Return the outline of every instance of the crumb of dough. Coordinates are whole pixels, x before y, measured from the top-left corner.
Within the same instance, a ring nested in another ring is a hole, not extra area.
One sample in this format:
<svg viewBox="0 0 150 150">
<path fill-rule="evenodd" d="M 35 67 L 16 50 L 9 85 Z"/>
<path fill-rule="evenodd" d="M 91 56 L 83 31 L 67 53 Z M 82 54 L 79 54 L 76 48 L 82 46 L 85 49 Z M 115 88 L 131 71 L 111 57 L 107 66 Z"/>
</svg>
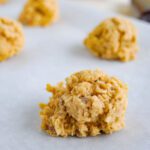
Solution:
<svg viewBox="0 0 150 150">
<path fill-rule="evenodd" d="M 24 24 L 30 26 L 46 26 L 53 23 L 54 22 L 58 19 L 58 7 L 57 0 L 28 0 L 28 1 L 25 6 L 19 18 L 19 21 Z"/>
<path fill-rule="evenodd" d="M 135 27 L 129 20 L 122 18 L 111 18 L 105 20 L 94 29 L 88 36 L 84 41 L 85 46 L 95 55 L 102 58 L 107 59 L 113 60 L 117 60 L 125 62 L 135 59 L 138 48 L 137 39 L 137 32 Z"/>
<path fill-rule="evenodd" d="M 18 53 L 19 53 L 22 48 L 24 44 L 24 36 L 23 32 L 22 27 L 18 22 L 7 18 L 0 18 L 0 61 L 3 61 L 9 58 Z"/>
<path fill-rule="evenodd" d="M 115 131 L 121 130 L 125 126 L 124 120 L 127 104 L 127 97 L 128 89 L 126 84 L 114 77 L 109 76 L 101 71 L 99 70 L 84 70 L 86 71 L 81 71 L 74 74 L 67 78 L 65 85 L 61 82 L 56 86 L 47 85 L 47 89 L 52 95 L 48 104 L 41 103 L 40 106 L 41 110 L 40 114 L 42 121 L 41 128 L 46 132 L 52 136 L 60 136 L 64 137 L 69 136 L 75 136 L 82 137 L 91 136 L 95 136 L 102 133 L 109 134 Z"/>
</svg>

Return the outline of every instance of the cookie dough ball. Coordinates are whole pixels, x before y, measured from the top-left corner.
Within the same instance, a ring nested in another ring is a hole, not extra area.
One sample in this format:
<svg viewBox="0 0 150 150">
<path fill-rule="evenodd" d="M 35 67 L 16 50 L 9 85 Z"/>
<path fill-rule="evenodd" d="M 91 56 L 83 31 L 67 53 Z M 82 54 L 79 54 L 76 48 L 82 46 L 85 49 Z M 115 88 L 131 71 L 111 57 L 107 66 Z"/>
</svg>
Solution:
<svg viewBox="0 0 150 150">
<path fill-rule="evenodd" d="M 21 22 L 26 25 L 31 26 L 46 26 L 54 22 L 58 19 L 58 8 L 57 1 L 55 0 L 28 0 L 28 1 L 23 10 L 19 18 L 20 22 Z"/>
<path fill-rule="evenodd" d="M 52 98 L 51 96 L 48 104 L 40 104 L 41 110 L 40 115 L 42 119 L 42 124 L 41 126 L 44 131 L 53 136 L 77 136 L 81 137 L 90 136 L 95 136 L 99 134 L 104 133 L 108 134 L 121 129 L 124 127 L 124 118 L 126 110 L 127 104 L 127 86 L 119 80 L 114 77 L 109 76 L 98 69 L 93 71 L 89 70 L 78 72 L 72 75 L 66 79 L 66 84 L 60 83 L 56 86 L 47 85 L 47 90 L 52 93 Z"/>
<path fill-rule="evenodd" d="M 128 20 L 127 19 L 117 18 L 112 18 L 105 20 L 92 31 L 84 41 L 85 46 L 95 55 L 105 59 L 115 60 L 119 60 L 125 62 L 135 59 L 138 48 L 137 43 L 137 34 L 135 26 Z"/>
<path fill-rule="evenodd" d="M 2 4 L 6 3 L 7 0 L 0 0 L 0 4 Z"/>
<path fill-rule="evenodd" d="M 0 18 L 0 61 L 2 61 L 10 57 L 11 57 L 19 52 L 20 52 L 20 51 L 24 44 L 24 36 L 23 31 L 21 25 L 17 22 L 10 19 L 2 18 Z"/>
</svg>

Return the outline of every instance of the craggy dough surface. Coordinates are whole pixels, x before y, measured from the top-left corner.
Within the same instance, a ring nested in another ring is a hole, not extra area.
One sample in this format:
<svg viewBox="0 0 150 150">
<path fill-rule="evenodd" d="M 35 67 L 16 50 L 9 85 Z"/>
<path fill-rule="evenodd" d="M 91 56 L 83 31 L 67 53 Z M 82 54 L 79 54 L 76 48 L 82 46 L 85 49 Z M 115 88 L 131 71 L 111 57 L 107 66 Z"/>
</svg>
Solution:
<svg viewBox="0 0 150 150">
<path fill-rule="evenodd" d="M 135 59 L 138 48 L 137 43 L 137 32 L 135 27 L 129 20 L 122 18 L 112 18 L 105 20 L 92 31 L 84 41 L 84 43 L 89 50 L 95 55 L 105 59 L 115 60 L 119 60 L 125 62 Z"/>
<path fill-rule="evenodd" d="M 44 131 L 53 136 L 64 136 L 62 137 L 71 136 L 77 136 L 81 137 L 90 136 L 95 136 L 99 134 L 104 133 L 108 134 L 121 129 L 124 127 L 124 118 L 127 105 L 127 92 L 128 90 L 126 85 L 119 80 L 114 77 L 111 77 L 99 70 L 93 70 L 95 71 L 88 70 L 78 72 L 72 75 L 66 79 L 66 84 L 60 83 L 56 86 L 47 85 L 47 90 L 52 93 L 52 98 L 51 96 L 48 104 L 40 103 L 41 110 L 40 114 L 42 121 L 41 127 Z"/>
<path fill-rule="evenodd" d="M 31 26 L 46 26 L 54 22 L 58 19 L 58 7 L 57 0 L 28 0 L 19 18 L 19 21 L 26 25 Z"/>
<path fill-rule="evenodd" d="M 21 25 L 17 22 L 7 18 L 0 18 L 0 61 L 2 61 L 10 57 L 11 57 L 16 54 L 20 51 L 24 44 L 24 36 L 23 31 Z"/>
</svg>

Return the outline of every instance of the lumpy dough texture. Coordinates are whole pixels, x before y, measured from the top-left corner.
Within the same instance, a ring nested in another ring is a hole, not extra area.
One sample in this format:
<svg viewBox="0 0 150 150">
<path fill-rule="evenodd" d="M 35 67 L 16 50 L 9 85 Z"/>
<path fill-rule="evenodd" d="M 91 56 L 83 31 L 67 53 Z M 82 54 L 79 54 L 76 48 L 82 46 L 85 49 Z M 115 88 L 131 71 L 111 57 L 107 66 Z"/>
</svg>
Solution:
<svg viewBox="0 0 150 150">
<path fill-rule="evenodd" d="M 129 20 L 122 18 L 112 18 L 105 20 L 92 31 L 84 41 L 84 43 L 89 50 L 94 54 L 102 58 L 114 60 L 119 60 L 125 62 L 135 59 L 138 48 L 137 43 L 137 32 L 135 27 Z"/>
<path fill-rule="evenodd" d="M 127 105 L 127 86 L 119 80 L 113 77 L 108 76 L 99 70 L 90 71 L 89 69 L 84 71 L 78 72 L 72 75 L 66 79 L 66 84 L 60 83 L 56 86 L 47 85 L 47 90 L 53 94 L 48 104 L 40 104 L 41 110 L 40 115 L 42 119 L 42 123 L 41 128 L 49 134 L 53 136 L 77 136 L 81 137 L 90 136 L 95 136 L 99 134 L 104 133 L 108 134 L 121 129 L 124 127 L 124 118 Z"/>
<path fill-rule="evenodd" d="M 33 26 L 46 26 L 54 22 L 58 19 L 58 8 L 57 1 L 55 0 L 28 0 L 28 1 L 23 10 L 19 18 L 20 22 L 21 22 L 26 25 Z"/>
<path fill-rule="evenodd" d="M 21 25 L 17 22 L 10 19 L 2 18 L 0 18 L 0 61 L 2 61 L 10 57 L 11 57 L 16 54 L 20 51 L 24 44 L 24 36 L 23 31 Z"/>
</svg>

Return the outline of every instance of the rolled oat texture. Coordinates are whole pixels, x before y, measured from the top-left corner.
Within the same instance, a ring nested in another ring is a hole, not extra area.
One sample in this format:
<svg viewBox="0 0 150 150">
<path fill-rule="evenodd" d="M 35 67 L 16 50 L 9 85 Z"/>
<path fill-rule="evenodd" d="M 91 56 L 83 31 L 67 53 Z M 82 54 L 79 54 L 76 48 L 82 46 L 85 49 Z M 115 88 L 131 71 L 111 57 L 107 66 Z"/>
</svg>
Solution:
<svg viewBox="0 0 150 150">
<path fill-rule="evenodd" d="M 53 23 L 53 22 L 57 21 L 58 17 L 58 11 L 59 13 L 58 7 L 57 0 L 28 0 L 24 7 L 24 8 L 20 15 L 19 20 L 22 23 L 29 26 L 46 26 Z"/>
<path fill-rule="evenodd" d="M 23 47 L 24 43 L 24 36 L 22 26 L 16 21 L 6 18 L 0 18 L 0 61 L 3 61 L 19 53 Z"/>
<path fill-rule="evenodd" d="M 112 60 L 117 60 L 125 62 L 132 60 L 133 60 L 136 58 L 136 54 L 138 49 L 137 38 L 137 31 L 135 27 L 129 20 L 122 18 L 112 18 L 104 20 L 102 23 L 101 23 L 88 35 L 84 41 L 85 46 L 95 55 L 101 58 Z"/>
<path fill-rule="evenodd" d="M 109 134 L 115 131 L 121 130 L 125 126 L 124 119 L 127 106 L 127 94 L 128 90 L 126 84 L 114 77 L 109 76 L 101 71 L 99 70 L 84 70 L 86 71 L 81 71 L 74 74 L 67 78 L 65 84 L 62 82 L 55 86 L 47 85 L 47 89 L 52 95 L 48 104 L 41 103 L 40 106 L 41 109 L 40 114 L 42 121 L 41 128 L 46 132 L 52 136 L 60 136 L 64 137 L 69 136 L 75 136 L 82 137 L 91 136 L 95 136 L 102 133 Z"/>
</svg>

